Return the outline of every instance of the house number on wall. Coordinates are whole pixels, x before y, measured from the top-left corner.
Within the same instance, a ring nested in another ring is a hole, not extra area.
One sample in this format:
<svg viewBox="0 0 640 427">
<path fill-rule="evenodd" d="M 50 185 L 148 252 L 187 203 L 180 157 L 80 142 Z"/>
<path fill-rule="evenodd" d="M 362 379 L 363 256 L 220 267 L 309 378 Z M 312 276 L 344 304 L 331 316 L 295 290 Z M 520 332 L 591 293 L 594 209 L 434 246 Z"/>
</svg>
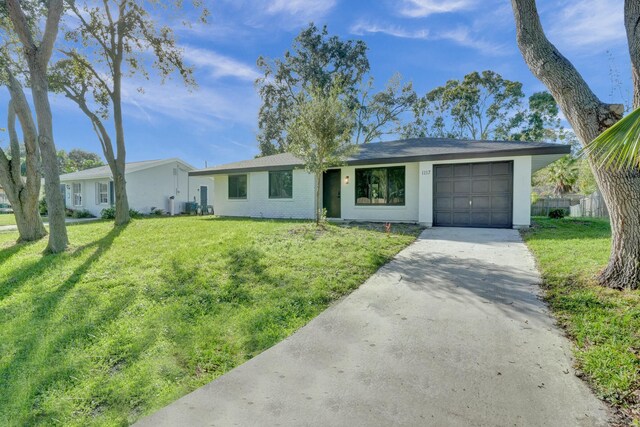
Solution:
<svg viewBox="0 0 640 427">
<path fill-rule="evenodd" d="M 429 175 L 431 172 L 431 170 L 423 170 L 422 173 L 422 175 Z"/>
</svg>

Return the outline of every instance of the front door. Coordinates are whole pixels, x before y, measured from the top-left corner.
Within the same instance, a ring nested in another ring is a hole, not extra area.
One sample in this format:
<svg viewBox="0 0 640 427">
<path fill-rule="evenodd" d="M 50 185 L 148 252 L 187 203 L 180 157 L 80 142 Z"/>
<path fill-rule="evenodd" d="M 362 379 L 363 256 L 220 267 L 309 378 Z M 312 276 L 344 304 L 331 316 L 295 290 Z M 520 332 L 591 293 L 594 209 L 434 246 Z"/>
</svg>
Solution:
<svg viewBox="0 0 640 427">
<path fill-rule="evenodd" d="M 200 189 L 200 203 L 204 210 L 208 205 L 208 187 L 206 186 L 201 186 Z"/>
<path fill-rule="evenodd" d="M 323 182 L 323 206 L 327 211 L 327 218 L 341 218 L 341 172 L 340 168 L 335 170 L 330 170 L 324 173 Z"/>
</svg>

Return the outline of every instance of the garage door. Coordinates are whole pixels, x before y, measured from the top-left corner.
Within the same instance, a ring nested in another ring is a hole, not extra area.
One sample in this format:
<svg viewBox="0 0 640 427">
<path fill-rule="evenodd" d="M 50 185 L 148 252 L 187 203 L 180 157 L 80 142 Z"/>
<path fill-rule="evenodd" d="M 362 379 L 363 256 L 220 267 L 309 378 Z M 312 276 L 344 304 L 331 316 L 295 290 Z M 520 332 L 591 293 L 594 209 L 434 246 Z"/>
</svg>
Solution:
<svg viewBox="0 0 640 427">
<path fill-rule="evenodd" d="M 434 165 L 434 226 L 485 227 L 508 228 L 512 226 L 513 178 L 513 162 L 494 162 L 486 163 Z"/>
</svg>

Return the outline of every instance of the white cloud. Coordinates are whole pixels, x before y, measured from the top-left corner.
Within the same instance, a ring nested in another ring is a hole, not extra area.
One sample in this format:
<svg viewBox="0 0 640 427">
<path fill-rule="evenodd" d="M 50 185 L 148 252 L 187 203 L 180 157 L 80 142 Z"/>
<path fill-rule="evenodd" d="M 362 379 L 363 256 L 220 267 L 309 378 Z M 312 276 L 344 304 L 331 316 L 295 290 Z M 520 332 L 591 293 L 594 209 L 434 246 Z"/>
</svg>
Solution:
<svg viewBox="0 0 640 427">
<path fill-rule="evenodd" d="M 336 5 L 338 0 L 224 0 L 224 2 L 235 9 L 239 13 L 230 19 L 237 19 L 238 16 L 242 16 L 243 24 L 252 28 L 267 29 L 271 31 L 275 29 L 292 29 L 311 22 L 323 21 L 329 12 L 333 10 Z"/>
<path fill-rule="evenodd" d="M 613 43 L 625 42 L 626 38 L 623 17 L 623 0 L 582 0 L 578 2 L 572 1 L 566 2 L 559 7 L 555 5 L 544 12 L 542 18 L 549 23 L 549 36 L 558 44 L 569 48 L 605 50 Z"/>
<path fill-rule="evenodd" d="M 434 14 L 448 13 L 466 10 L 473 8 L 476 4 L 476 0 L 403 0 L 403 5 L 398 11 L 401 15 L 412 18 L 419 18 L 428 16 Z"/>
<path fill-rule="evenodd" d="M 266 9 L 269 14 L 279 14 L 283 13 L 298 17 L 300 19 L 313 20 L 324 16 L 336 5 L 336 0 L 272 0 Z"/>
<path fill-rule="evenodd" d="M 220 89 L 207 86 L 201 86 L 194 90 L 190 91 L 178 83 L 170 81 L 163 85 L 159 83 L 126 81 L 123 85 L 123 102 L 130 107 L 126 110 L 128 114 L 137 118 L 151 123 L 169 118 L 178 126 L 197 126 L 206 128 L 217 127 L 227 127 L 235 125 L 255 127 L 259 101 L 252 87 L 227 87 Z M 139 86 L 145 88 L 142 93 L 138 91 Z"/>
<path fill-rule="evenodd" d="M 210 72 L 212 78 L 233 77 L 242 80 L 253 81 L 260 76 L 254 67 L 227 56 L 222 55 L 210 50 L 198 48 L 191 46 L 183 46 L 184 52 L 184 57 L 187 63 L 192 64 L 198 68 L 203 68 Z"/>
<path fill-rule="evenodd" d="M 350 29 L 351 34 L 360 35 L 380 33 L 400 38 L 421 39 L 429 39 L 429 31 L 426 29 L 410 30 L 394 25 L 382 25 L 360 21 L 352 26 Z"/>
<path fill-rule="evenodd" d="M 443 31 L 431 31 L 427 29 L 409 29 L 396 25 L 379 24 L 362 21 L 359 21 L 350 28 L 350 32 L 356 35 L 363 36 L 367 34 L 374 34 L 378 33 L 400 38 L 417 39 L 436 41 L 449 41 L 461 46 L 477 50 L 486 55 L 499 56 L 508 54 L 511 51 L 503 44 L 497 44 L 476 36 L 472 30 L 464 26 L 459 26 L 455 28 Z"/>
<path fill-rule="evenodd" d="M 510 53 L 504 44 L 497 44 L 474 36 L 468 28 L 460 25 L 459 27 L 439 33 L 434 39 L 449 40 L 459 45 L 477 50 L 486 55 L 500 56 Z"/>
</svg>

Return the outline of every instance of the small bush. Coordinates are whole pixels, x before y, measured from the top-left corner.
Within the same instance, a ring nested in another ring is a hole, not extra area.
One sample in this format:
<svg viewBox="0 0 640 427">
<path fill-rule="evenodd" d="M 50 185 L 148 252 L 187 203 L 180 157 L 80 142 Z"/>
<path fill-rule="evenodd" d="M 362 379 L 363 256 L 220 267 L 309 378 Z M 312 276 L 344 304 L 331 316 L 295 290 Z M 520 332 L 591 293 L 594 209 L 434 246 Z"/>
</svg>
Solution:
<svg viewBox="0 0 640 427">
<path fill-rule="evenodd" d="M 106 208 L 101 211 L 101 218 L 104 219 L 115 219 L 115 207 L 109 207 L 111 208 Z M 139 218 L 144 217 L 142 213 L 136 210 L 133 209 L 129 209 L 129 214 L 131 218 Z"/>
<path fill-rule="evenodd" d="M 48 211 L 46 200 L 43 197 L 39 202 L 38 207 L 41 216 L 42 215 L 47 215 Z"/>
<path fill-rule="evenodd" d="M 73 210 L 70 216 L 73 218 L 94 218 L 94 215 L 86 209 L 81 209 L 79 210 Z"/>
<path fill-rule="evenodd" d="M 561 219 L 565 217 L 566 215 L 566 213 L 564 209 L 552 209 L 554 210 L 550 210 L 549 215 L 548 213 L 549 218 L 556 219 Z"/>
<path fill-rule="evenodd" d="M 102 209 L 101 214 L 101 218 L 104 219 L 115 219 L 115 208 L 113 207 L 108 208 Z"/>
<path fill-rule="evenodd" d="M 153 215 L 160 216 L 164 215 L 165 211 L 163 209 L 152 207 L 151 210 L 150 214 Z"/>
</svg>

